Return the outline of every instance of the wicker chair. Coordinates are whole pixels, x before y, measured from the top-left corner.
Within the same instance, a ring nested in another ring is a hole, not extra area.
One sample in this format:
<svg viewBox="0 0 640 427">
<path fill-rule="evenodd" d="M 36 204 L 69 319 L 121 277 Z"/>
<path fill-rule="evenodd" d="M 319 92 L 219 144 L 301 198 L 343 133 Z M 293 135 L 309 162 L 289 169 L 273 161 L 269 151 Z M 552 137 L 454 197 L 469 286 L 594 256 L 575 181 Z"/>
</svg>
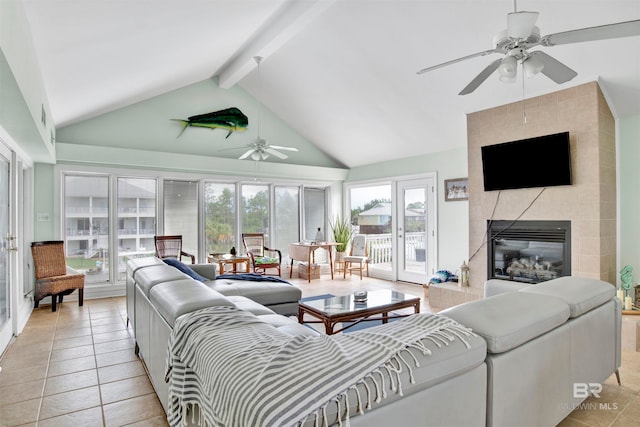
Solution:
<svg viewBox="0 0 640 427">
<path fill-rule="evenodd" d="M 195 256 L 191 254 L 187 253 L 182 250 L 182 235 L 169 235 L 167 236 L 154 236 L 156 251 L 156 256 L 161 259 L 166 258 L 176 258 L 181 261 L 183 256 L 190 258 L 192 264 L 195 264 Z"/>
<path fill-rule="evenodd" d="M 49 295 L 52 297 L 52 311 L 56 312 L 56 302 L 63 303 L 63 296 L 71 294 L 76 289 L 78 289 L 78 296 L 79 306 L 83 306 L 83 295 L 85 279 L 84 274 L 78 274 L 66 266 L 66 262 L 63 241 L 45 241 L 43 242 L 32 242 L 31 249 L 34 263 L 35 275 L 34 308 L 38 308 L 40 300 Z"/>
</svg>

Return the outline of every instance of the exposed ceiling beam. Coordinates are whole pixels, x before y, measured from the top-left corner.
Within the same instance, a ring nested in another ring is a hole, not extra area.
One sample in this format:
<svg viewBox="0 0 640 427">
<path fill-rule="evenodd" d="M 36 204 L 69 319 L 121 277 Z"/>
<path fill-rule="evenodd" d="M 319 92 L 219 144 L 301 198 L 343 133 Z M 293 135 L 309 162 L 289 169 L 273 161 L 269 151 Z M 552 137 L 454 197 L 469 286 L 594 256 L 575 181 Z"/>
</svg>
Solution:
<svg viewBox="0 0 640 427">
<path fill-rule="evenodd" d="M 221 88 L 227 89 L 233 86 L 256 67 L 255 56 L 267 58 L 308 25 L 331 6 L 337 0 L 316 0 L 310 1 L 288 0 L 283 5 L 253 36 L 249 42 L 236 54 L 234 58 L 218 72 L 218 83 Z"/>
</svg>

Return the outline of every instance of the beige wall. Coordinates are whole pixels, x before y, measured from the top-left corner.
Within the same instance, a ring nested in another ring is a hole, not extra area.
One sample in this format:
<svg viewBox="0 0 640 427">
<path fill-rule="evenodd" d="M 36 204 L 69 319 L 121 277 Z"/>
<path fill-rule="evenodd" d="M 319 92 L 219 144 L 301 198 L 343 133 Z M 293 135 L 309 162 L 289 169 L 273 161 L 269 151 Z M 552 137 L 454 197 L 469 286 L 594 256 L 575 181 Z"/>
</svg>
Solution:
<svg viewBox="0 0 640 427">
<path fill-rule="evenodd" d="M 470 286 L 479 292 L 487 276 L 486 269 L 487 256 L 485 239 L 486 223 L 495 209 L 494 220 L 513 220 L 522 214 L 521 220 L 570 220 L 572 225 L 572 275 L 596 278 L 614 283 L 616 279 L 616 203 L 615 121 L 596 81 L 529 100 L 525 100 L 526 124 L 523 118 L 523 103 L 519 102 L 470 114 L 467 118 L 469 181 L 470 192 L 469 213 Z M 570 131 L 573 186 L 547 187 L 527 211 L 527 207 L 541 192 L 541 188 L 501 191 L 499 201 L 497 191 L 485 192 L 483 187 L 481 153 L 482 146 L 556 133 Z"/>
</svg>

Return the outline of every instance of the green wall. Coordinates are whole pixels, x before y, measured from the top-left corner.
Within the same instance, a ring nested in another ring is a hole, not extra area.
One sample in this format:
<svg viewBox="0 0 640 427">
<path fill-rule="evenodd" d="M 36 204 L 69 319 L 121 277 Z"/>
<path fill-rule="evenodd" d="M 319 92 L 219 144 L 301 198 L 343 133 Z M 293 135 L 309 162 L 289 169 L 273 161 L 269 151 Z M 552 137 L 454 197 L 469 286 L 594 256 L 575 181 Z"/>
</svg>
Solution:
<svg viewBox="0 0 640 427">
<path fill-rule="evenodd" d="M 58 144 L 125 149 L 133 148 L 148 153 L 166 153 L 197 156 L 204 158 L 235 160 L 247 150 L 246 146 L 257 139 L 260 127 L 260 136 L 271 144 L 296 147 L 300 152 L 288 152 L 289 159 L 281 160 L 271 156 L 266 163 L 284 165 L 292 163 L 300 165 L 339 168 L 345 168 L 308 141 L 269 110 L 262 105 L 259 112 L 256 99 L 237 85 L 229 89 L 220 89 L 215 79 L 208 79 L 102 115 L 60 128 L 57 133 Z M 191 116 L 222 110 L 231 107 L 239 108 L 248 118 L 249 124 L 246 131 L 232 133 L 227 139 L 227 130 L 189 127 L 180 135 L 182 124 L 171 119 L 185 119 Z M 74 154 L 68 150 L 58 151 L 58 160 L 83 161 L 82 157 L 66 157 L 66 153 Z M 85 150 L 86 162 L 94 162 L 95 158 L 90 150 Z M 236 170 L 232 164 L 227 170 Z M 253 162 L 244 161 L 247 165 Z"/>
<path fill-rule="evenodd" d="M 640 116 L 631 116 L 618 121 L 619 196 L 619 246 L 618 255 L 619 264 L 618 272 L 625 264 L 633 267 L 634 283 L 640 282 L 640 149 Z"/>
<path fill-rule="evenodd" d="M 438 203 L 437 221 L 438 237 L 438 269 L 457 270 L 464 260 L 468 260 L 469 252 L 468 224 L 469 220 L 468 201 L 444 202 L 444 179 L 466 177 L 468 169 L 466 148 L 458 148 L 452 150 L 426 155 L 379 163 L 350 169 L 347 182 L 363 181 L 420 174 L 435 172 L 437 181 Z"/>
</svg>

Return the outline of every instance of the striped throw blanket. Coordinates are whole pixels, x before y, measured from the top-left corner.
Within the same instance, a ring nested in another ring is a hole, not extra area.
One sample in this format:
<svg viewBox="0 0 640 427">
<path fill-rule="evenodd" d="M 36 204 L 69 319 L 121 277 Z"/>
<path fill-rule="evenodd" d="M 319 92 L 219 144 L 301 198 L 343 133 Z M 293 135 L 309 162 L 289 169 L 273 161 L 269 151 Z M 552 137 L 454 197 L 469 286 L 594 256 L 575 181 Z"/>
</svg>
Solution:
<svg viewBox="0 0 640 427">
<path fill-rule="evenodd" d="M 400 373 L 406 369 L 413 383 L 412 368 L 418 364 L 409 347 L 430 355 L 425 339 L 440 347 L 459 338 L 469 347 L 466 338 L 474 334 L 468 329 L 446 317 L 426 314 L 410 316 L 395 322 L 349 334 L 309 336 L 290 336 L 265 323 L 252 314 L 230 307 L 211 307 L 184 315 L 176 321 L 169 341 L 166 379 L 169 384 L 169 423 L 173 426 L 185 425 L 190 420 L 209 427 L 268 427 L 299 426 L 308 419 L 321 426 L 336 422 L 348 422 L 350 406 L 360 414 L 370 406 L 372 400 L 379 401 L 385 397 L 388 389 L 401 394 Z M 342 420 L 327 419 L 328 404 L 336 404 Z"/>
</svg>

